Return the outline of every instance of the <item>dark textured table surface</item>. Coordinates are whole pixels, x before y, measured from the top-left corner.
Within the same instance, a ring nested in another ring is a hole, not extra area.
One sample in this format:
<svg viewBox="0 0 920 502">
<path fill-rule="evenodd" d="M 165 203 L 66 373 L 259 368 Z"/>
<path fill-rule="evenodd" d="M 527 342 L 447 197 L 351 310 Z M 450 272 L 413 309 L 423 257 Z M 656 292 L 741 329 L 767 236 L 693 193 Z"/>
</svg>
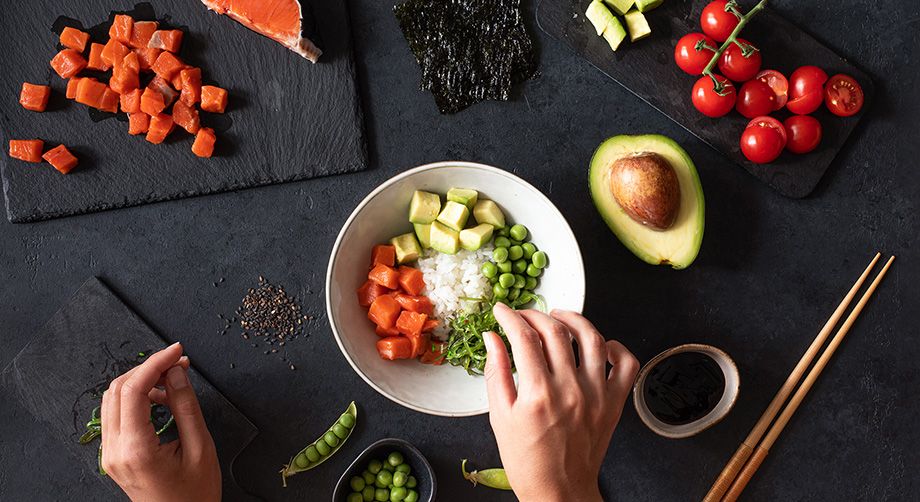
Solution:
<svg viewBox="0 0 920 502">
<path fill-rule="evenodd" d="M 465 455 L 486 466 L 500 462 L 486 416 L 450 420 L 410 412 L 377 394 L 351 371 L 330 335 L 323 304 L 324 273 L 334 236 L 355 204 L 378 183 L 411 166 L 443 159 L 479 160 L 511 170 L 542 189 L 569 219 L 581 244 L 589 273 L 586 312 L 608 337 L 620 338 L 643 362 L 665 348 L 691 341 L 715 344 L 733 355 L 742 372 L 742 395 L 726 421 L 692 439 L 674 441 L 657 437 L 642 425 L 629 404 L 602 469 L 602 489 L 610 500 L 698 500 L 876 248 L 899 255 L 893 270 L 773 450 L 745 495 L 751 500 L 908 500 L 920 491 L 920 433 L 916 427 L 919 349 L 917 324 L 920 272 L 917 253 L 920 145 L 914 123 L 920 108 L 920 4 L 913 2 L 775 2 L 776 9 L 870 73 L 879 87 L 876 102 L 815 193 L 802 201 L 783 198 L 630 94 L 531 25 L 540 43 L 541 77 L 524 85 L 511 103 L 484 103 L 454 116 L 439 116 L 430 95 L 416 91 L 419 72 L 396 25 L 389 2 L 350 1 L 372 169 L 367 172 L 23 225 L 0 223 L 0 366 L 6 365 L 35 332 L 89 275 L 99 275 L 166 339 L 183 341 L 196 367 L 261 429 L 261 434 L 237 462 L 236 475 L 243 485 L 270 500 L 327 500 L 340 472 L 363 446 L 388 435 L 409 439 L 426 453 L 439 474 L 441 500 L 510 499 L 481 488 L 473 489 L 459 479 L 458 458 Z M 610 134 L 658 132 L 672 136 L 688 150 L 700 172 L 707 200 L 707 225 L 700 258 L 686 271 L 645 266 L 622 247 L 596 214 L 586 189 L 587 162 L 595 146 Z M 97 480 L 64 453 L 44 429 L 4 396 L 0 396 L 0 500 L 61 500 L 85 496 Z M 306 310 L 318 317 L 309 327 L 310 336 L 287 344 L 296 372 L 234 336 L 219 336 L 219 313 L 230 314 L 260 274 L 302 297 Z M 285 492 L 275 472 L 292 453 L 316 437 L 353 398 L 362 408 L 362 424 L 345 449 L 315 471 L 297 476 Z"/>
</svg>

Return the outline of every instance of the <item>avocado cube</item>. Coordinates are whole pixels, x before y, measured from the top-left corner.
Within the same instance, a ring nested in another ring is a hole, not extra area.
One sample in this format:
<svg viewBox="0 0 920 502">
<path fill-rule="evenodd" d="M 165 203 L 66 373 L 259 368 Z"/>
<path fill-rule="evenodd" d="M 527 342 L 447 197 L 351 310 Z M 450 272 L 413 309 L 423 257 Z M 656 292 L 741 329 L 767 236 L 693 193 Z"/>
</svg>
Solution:
<svg viewBox="0 0 920 502">
<path fill-rule="evenodd" d="M 463 204 L 453 201 L 447 201 L 442 211 L 437 217 L 437 221 L 458 232 L 464 228 L 470 215 L 469 209 Z"/>
<path fill-rule="evenodd" d="M 645 17 L 640 11 L 633 9 L 626 13 L 624 17 L 629 33 L 631 42 L 635 42 L 650 35 L 651 34 L 651 30 Z"/>
<path fill-rule="evenodd" d="M 431 248 L 437 251 L 448 254 L 456 254 L 459 248 L 459 233 L 438 221 L 431 223 L 430 236 L 430 242 Z"/>
<path fill-rule="evenodd" d="M 589 5 L 585 13 L 587 19 L 591 22 L 595 29 L 598 36 L 602 35 L 610 20 L 615 20 L 615 18 L 608 8 L 599 0 L 593 0 Z"/>
<path fill-rule="evenodd" d="M 413 224 L 415 233 L 423 249 L 427 249 L 431 247 L 430 244 L 430 236 L 431 224 L 419 224 L 415 223 L 417 224 Z"/>
<path fill-rule="evenodd" d="M 616 51 L 628 34 L 618 19 L 614 17 L 608 25 L 603 33 L 603 37 L 608 43 L 612 50 Z"/>
<path fill-rule="evenodd" d="M 491 240 L 494 228 L 492 225 L 485 223 L 481 223 L 475 227 L 463 230 L 459 233 L 459 237 L 461 248 L 473 251 L 480 249 L 485 244 Z"/>
<path fill-rule="evenodd" d="M 478 192 L 472 189 L 456 188 L 451 188 L 446 195 L 448 201 L 453 201 L 465 205 L 470 210 L 472 210 L 478 199 Z"/>
<path fill-rule="evenodd" d="M 395 247 L 397 262 L 401 264 L 407 263 L 418 259 L 422 252 L 421 246 L 419 244 L 414 233 L 411 232 L 392 238 L 390 242 Z"/>
<path fill-rule="evenodd" d="M 482 199 L 477 202 L 473 210 L 473 213 L 477 223 L 486 223 L 491 225 L 496 229 L 501 229 L 505 227 L 505 217 L 502 211 L 495 202 L 491 200 Z"/>
<path fill-rule="evenodd" d="M 625 15 L 629 11 L 632 6 L 640 0 L 603 0 L 616 14 L 621 15 Z"/>
<path fill-rule="evenodd" d="M 437 194 L 416 190 L 414 193 L 409 206 L 409 221 L 413 223 L 426 224 L 433 222 L 437 217 L 441 208 L 440 196 Z"/>
<path fill-rule="evenodd" d="M 664 0 L 635 0 L 635 4 L 638 10 L 643 13 L 647 12 L 661 5 Z"/>
</svg>

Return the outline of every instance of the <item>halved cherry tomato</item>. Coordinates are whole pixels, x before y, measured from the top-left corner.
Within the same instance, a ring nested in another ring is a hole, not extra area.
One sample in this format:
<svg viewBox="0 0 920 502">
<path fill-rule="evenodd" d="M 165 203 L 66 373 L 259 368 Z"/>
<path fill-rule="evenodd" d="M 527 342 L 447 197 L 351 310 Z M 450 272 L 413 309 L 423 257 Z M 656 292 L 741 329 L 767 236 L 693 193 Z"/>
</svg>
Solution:
<svg viewBox="0 0 920 502">
<path fill-rule="evenodd" d="M 774 110 L 778 110 L 782 108 L 786 105 L 788 98 L 788 82 L 785 76 L 781 73 L 775 70 L 768 69 L 758 73 L 755 78 L 767 84 L 773 91 L 776 98 L 774 102 Z"/>
<path fill-rule="evenodd" d="M 828 78 L 827 74 L 821 69 L 815 66 L 802 66 L 792 73 L 789 80 L 790 91 L 789 100 L 786 106 L 789 111 L 796 114 L 806 115 L 816 111 L 824 99 L 824 85 Z"/>
<path fill-rule="evenodd" d="M 767 116 L 762 116 L 754 119 L 750 122 L 742 134 L 740 144 L 741 150 L 747 159 L 754 163 L 760 164 L 772 162 L 779 156 L 785 146 L 787 139 L 784 127 L 778 120 Z"/>
<path fill-rule="evenodd" d="M 788 140 L 786 144 L 786 149 L 794 153 L 801 154 L 810 152 L 818 146 L 822 137 L 822 127 L 819 121 L 810 115 L 793 115 L 785 120 L 783 123 Z"/>
<path fill-rule="evenodd" d="M 736 106 L 737 111 L 746 118 L 752 118 L 770 113 L 774 108 L 776 97 L 771 87 L 762 81 L 756 79 L 745 82 L 741 87 L 739 91 Z"/>
<path fill-rule="evenodd" d="M 862 89 L 858 82 L 850 76 L 843 74 L 837 74 L 830 78 L 825 85 L 824 98 L 827 108 L 834 114 L 838 116 L 845 117 L 851 116 L 859 112 L 863 105 L 864 101 L 864 94 Z"/>
<path fill-rule="evenodd" d="M 715 51 L 710 48 L 715 47 L 715 43 L 712 38 L 700 33 L 689 33 L 681 38 L 675 47 L 674 58 L 676 63 L 684 72 L 695 76 L 700 75 L 713 56 Z M 696 49 L 700 46 L 699 50 Z"/>
<path fill-rule="evenodd" d="M 692 101 L 694 105 L 700 112 L 709 117 L 720 117 L 731 111 L 735 104 L 736 98 L 736 91 L 734 85 L 727 79 L 720 75 L 714 75 L 722 87 L 721 92 L 716 92 L 715 88 L 715 84 L 709 76 L 703 76 L 696 82 L 692 90 Z"/>
<path fill-rule="evenodd" d="M 709 36 L 718 42 L 724 42 L 728 38 L 739 22 L 739 18 L 732 12 L 726 10 L 728 0 L 717 0 L 710 3 L 703 9 L 700 20 L 701 26 L 705 34 Z"/>
<path fill-rule="evenodd" d="M 745 82 L 755 77 L 760 70 L 762 61 L 762 57 L 759 50 L 746 40 L 738 38 L 736 42 L 731 44 L 722 54 L 718 63 L 719 70 L 725 76 L 731 80 L 737 82 Z M 747 56 L 738 44 L 745 46 L 748 51 Z"/>
</svg>

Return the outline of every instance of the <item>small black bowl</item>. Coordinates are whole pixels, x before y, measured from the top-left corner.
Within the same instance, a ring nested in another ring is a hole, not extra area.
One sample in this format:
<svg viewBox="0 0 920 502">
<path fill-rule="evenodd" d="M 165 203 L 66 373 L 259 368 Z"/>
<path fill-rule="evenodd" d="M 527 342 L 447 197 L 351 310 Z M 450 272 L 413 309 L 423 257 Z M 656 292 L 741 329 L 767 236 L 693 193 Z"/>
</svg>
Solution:
<svg viewBox="0 0 920 502">
<path fill-rule="evenodd" d="M 368 463 L 374 458 L 384 462 L 388 455 L 394 451 L 402 453 L 406 462 L 412 469 L 412 474 L 418 482 L 416 489 L 419 494 L 419 502 L 434 502 L 437 490 L 436 478 L 433 470 L 426 458 L 418 449 L 406 441 L 395 438 L 385 438 L 375 442 L 362 451 L 344 472 L 338 481 L 333 493 L 333 502 L 345 502 L 347 497 L 351 493 L 350 480 L 353 476 L 360 476 L 367 467 Z"/>
</svg>

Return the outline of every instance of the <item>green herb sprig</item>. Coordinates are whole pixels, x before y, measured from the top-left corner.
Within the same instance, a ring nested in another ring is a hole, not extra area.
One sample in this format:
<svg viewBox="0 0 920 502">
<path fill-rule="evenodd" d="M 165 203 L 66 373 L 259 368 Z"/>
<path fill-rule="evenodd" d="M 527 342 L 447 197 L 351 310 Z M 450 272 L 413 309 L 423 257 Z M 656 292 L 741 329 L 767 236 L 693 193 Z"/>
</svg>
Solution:
<svg viewBox="0 0 920 502">
<path fill-rule="evenodd" d="M 95 439 L 100 437 L 102 433 L 102 422 L 100 414 L 100 407 L 95 407 L 91 413 L 91 419 L 86 425 L 86 430 L 79 439 L 79 443 L 83 445 L 88 444 Z M 104 476 L 108 475 L 102 465 L 102 445 L 101 440 L 97 452 L 97 461 L 99 474 Z M 167 421 L 160 428 L 155 431 L 156 435 L 159 436 L 166 432 L 170 427 L 174 425 L 174 418 L 171 414 Z M 155 423 L 156 420 L 154 411 L 158 404 L 151 404 L 151 423 Z"/>
<path fill-rule="evenodd" d="M 742 15 L 735 0 L 730 0 L 725 7 L 726 12 L 730 12 L 738 18 L 739 22 L 729 36 L 715 52 L 710 61 L 702 71 L 702 75 L 709 76 L 713 82 L 715 92 L 720 95 L 724 95 L 727 91 L 724 90 L 725 85 L 716 78 L 713 71 L 722 55 L 732 43 L 738 45 L 742 52 L 742 56 L 746 58 L 759 50 L 755 47 L 738 41 L 737 38 L 748 22 L 758 13 L 766 7 L 767 0 L 761 0 L 749 11 L 746 14 Z M 698 44 L 697 43 L 696 50 L 701 50 L 708 47 Z"/>
</svg>

